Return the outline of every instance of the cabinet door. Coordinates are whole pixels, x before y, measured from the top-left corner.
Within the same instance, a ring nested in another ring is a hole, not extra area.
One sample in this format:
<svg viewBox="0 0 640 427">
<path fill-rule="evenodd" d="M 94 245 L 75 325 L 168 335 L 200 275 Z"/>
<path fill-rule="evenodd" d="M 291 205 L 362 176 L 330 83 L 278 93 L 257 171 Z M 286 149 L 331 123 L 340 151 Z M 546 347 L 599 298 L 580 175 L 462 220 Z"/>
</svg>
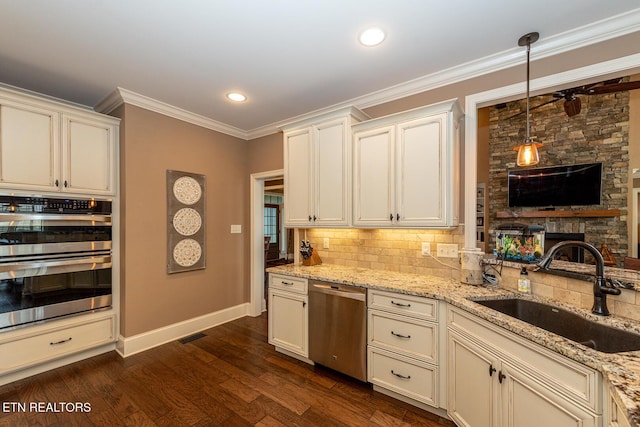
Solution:
<svg viewBox="0 0 640 427">
<path fill-rule="evenodd" d="M 350 153 L 351 145 L 345 118 L 318 125 L 314 128 L 315 140 L 313 153 L 315 177 L 314 199 L 315 205 L 314 213 L 315 217 L 314 225 L 321 226 L 333 226 L 348 225 L 350 213 L 350 186 L 351 158 Z"/>
<path fill-rule="evenodd" d="M 97 194 L 115 194 L 115 164 L 116 126 L 88 118 L 66 114 L 63 117 L 63 173 L 62 190 L 67 192 Z"/>
<path fill-rule="evenodd" d="M 395 224 L 396 212 L 393 204 L 394 196 L 393 180 L 394 170 L 393 157 L 394 135 L 394 126 L 388 126 L 372 130 L 359 132 L 354 135 L 355 152 L 354 173 L 354 225 L 365 227 L 388 227 Z"/>
<path fill-rule="evenodd" d="M 594 427 L 602 423 L 601 417 L 589 413 L 569 401 L 560 395 L 537 383 L 534 377 L 515 365 L 503 362 L 498 373 L 502 377 L 501 385 L 502 427 L 536 427 L 540 426 L 571 427 L 579 426 L 584 427 Z"/>
<path fill-rule="evenodd" d="M 448 414 L 458 426 L 477 427 L 490 427 L 496 425 L 497 403 L 498 399 L 496 387 L 498 383 L 496 379 L 499 362 L 495 356 L 455 332 L 449 331 L 448 340 L 448 356 L 449 360 L 448 385 Z"/>
<path fill-rule="evenodd" d="M 313 220 L 313 210 L 311 204 L 314 196 L 313 191 L 312 179 L 313 173 L 311 159 L 312 151 L 311 142 L 311 127 L 286 133 L 284 137 L 284 197 L 285 201 L 284 218 L 285 227 L 307 227 L 311 225 Z"/>
<path fill-rule="evenodd" d="M 0 186 L 18 189 L 51 190 L 57 191 L 56 184 L 59 180 L 59 117 L 57 113 L 33 106 L 0 100 L 0 156 Z"/>
<path fill-rule="evenodd" d="M 448 187 L 443 174 L 446 148 L 446 113 L 401 123 L 397 125 L 396 155 L 396 209 L 400 215 L 399 224 L 406 226 L 445 226 L 445 214 L 444 195 Z"/>
<path fill-rule="evenodd" d="M 269 343 L 275 346 L 291 351 L 304 357 L 308 357 L 308 317 L 307 296 L 274 290 L 270 290 L 269 295 L 268 325 L 269 335 Z"/>
</svg>

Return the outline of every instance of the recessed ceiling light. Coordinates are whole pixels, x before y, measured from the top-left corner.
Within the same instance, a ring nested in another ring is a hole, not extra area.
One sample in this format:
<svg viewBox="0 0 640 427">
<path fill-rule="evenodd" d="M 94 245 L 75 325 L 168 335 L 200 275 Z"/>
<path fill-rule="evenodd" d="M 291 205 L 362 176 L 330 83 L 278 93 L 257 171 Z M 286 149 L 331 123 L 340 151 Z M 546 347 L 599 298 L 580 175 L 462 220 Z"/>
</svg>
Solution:
<svg viewBox="0 0 640 427">
<path fill-rule="evenodd" d="M 360 43 L 366 46 L 375 46 L 381 43 L 385 38 L 385 34 L 383 30 L 377 27 L 373 27 L 363 31 L 360 35 L 359 38 Z"/>
<path fill-rule="evenodd" d="M 229 100 L 236 102 L 242 102 L 246 100 L 247 98 L 246 96 L 240 93 L 236 92 L 231 92 L 226 95 Z"/>
</svg>

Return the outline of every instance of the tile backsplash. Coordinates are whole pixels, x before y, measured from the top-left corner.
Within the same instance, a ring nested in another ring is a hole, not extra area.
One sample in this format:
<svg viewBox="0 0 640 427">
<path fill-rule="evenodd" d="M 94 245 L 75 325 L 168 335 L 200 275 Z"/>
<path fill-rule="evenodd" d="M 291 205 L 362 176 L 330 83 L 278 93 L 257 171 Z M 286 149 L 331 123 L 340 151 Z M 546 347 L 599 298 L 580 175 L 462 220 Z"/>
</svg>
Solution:
<svg viewBox="0 0 640 427">
<path fill-rule="evenodd" d="M 464 243 L 463 226 L 453 230 L 374 229 L 299 229 L 299 238 L 310 242 L 324 263 L 406 273 L 427 274 L 460 280 L 460 258 L 437 258 L 422 255 L 422 242 L 429 244 L 431 254 L 436 255 L 438 243 L 454 243 L 462 250 Z M 583 308 L 590 309 L 593 303 L 593 283 L 545 273 L 529 272 L 533 294 L 549 298 Z M 612 314 L 640 321 L 640 290 L 623 290 L 620 296 L 607 296 L 608 308 Z M 509 267 L 505 266 L 499 279 L 501 287 L 516 291 L 520 268 Z M 324 248 L 326 242 L 329 248 Z"/>
<path fill-rule="evenodd" d="M 464 238 L 462 226 L 453 230 L 377 229 L 299 229 L 300 239 L 309 240 L 311 244 L 317 251 L 324 263 L 407 273 L 429 274 L 441 277 L 458 279 L 460 267 L 459 258 L 437 258 L 422 255 L 422 242 L 428 243 L 432 254 L 436 254 L 438 243 L 458 244 L 458 249 L 462 249 Z M 324 241 L 328 241 L 328 248 L 324 248 Z"/>
</svg>

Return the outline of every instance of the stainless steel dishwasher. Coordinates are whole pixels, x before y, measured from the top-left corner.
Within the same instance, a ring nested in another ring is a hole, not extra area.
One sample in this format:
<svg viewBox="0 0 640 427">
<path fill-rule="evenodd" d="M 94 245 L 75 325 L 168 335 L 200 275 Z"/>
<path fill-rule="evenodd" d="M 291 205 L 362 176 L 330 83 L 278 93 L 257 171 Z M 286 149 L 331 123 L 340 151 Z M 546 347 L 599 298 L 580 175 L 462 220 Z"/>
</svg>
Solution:
<svg viewBox="0 0 640 427">
<path fill-rule="evenodd" d="M 363 381 L 367 381 L 366 354 L 366 289 L 339 284 L 309 280 L 309 358 L 315 362 Z"/>
</svg>

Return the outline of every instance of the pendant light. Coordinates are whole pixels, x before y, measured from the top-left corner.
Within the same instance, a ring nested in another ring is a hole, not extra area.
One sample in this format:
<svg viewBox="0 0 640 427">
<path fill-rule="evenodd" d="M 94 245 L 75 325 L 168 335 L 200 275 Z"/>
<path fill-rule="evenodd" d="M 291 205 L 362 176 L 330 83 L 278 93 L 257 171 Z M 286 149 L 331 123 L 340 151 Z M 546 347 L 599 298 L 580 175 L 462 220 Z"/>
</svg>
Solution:
<svg viewBox="0 0 640 427">
<path fill-rule="evenodd" d="M 526 137 L 523 143 L 515 148 L 513 149 L 518 152 L 516 163 L 519 166 L 529 166 L 536 165 L 539 161 L 539 157 L 538 148 L 542 146 L 542 144 L 536 143 L 530 135 L 530 107 L 529 103 L 530 99 L 530 45 L 539 39 L 539 32 L 533 32 L 523 35 L 518 41 L 518 46 L 527 46 L 527 70 L 526 93 Z"/>
</svg>

